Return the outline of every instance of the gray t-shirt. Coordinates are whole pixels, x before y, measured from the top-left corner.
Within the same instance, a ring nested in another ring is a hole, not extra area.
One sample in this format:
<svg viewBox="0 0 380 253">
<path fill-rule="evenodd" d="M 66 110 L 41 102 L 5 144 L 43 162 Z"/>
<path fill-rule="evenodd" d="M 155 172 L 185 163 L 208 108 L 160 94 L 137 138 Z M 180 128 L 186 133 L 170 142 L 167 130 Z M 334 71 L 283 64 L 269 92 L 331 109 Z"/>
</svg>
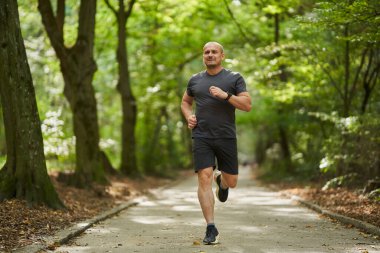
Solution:
<svg viewBox="0 0 380 253">
<path fill-rule="evenodd" d="M 197 126 L 192 130 L 192 138 L 236 138 L 235 115 L 235 107 L 233 106 L 227 101 L 212 96 L 209 91 L 210 86 L 215 86 L 220 88 L 224 91 L 237 95 L 242 92 L 246 92 L 246 84 L 243 77 L 237 72 L 233 72 L 227 69 L 223 69 L 217 75 L 210 75 L 205 71 L 196 74 L 191 77 L 188 83 L 187 90 L 187 94 L 195 99 L 196 105 L 196 110 L 195 114 L 197 119 Z"/>
</svg>

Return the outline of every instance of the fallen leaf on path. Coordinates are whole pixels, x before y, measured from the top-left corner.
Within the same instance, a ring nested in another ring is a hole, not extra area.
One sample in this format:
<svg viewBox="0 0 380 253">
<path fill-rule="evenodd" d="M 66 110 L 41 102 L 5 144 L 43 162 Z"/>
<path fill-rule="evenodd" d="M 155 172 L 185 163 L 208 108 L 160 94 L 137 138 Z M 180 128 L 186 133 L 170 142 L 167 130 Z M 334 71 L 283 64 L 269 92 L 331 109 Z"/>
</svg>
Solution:
<svg viewBox="0 0 380 253">
<path fill-rule="evenodd" d="M 193 245 L 200 245 L 200 241 L 196 240 L 194 242 L 193 240 Z"/>
<path fill-rule="evenodd" d="M 59 248 L 60 244 L 56 242 L 52 244 L 51 244 L 46 248 L 49 250 L 55 250 L 58 246 Z"/>
</svg>

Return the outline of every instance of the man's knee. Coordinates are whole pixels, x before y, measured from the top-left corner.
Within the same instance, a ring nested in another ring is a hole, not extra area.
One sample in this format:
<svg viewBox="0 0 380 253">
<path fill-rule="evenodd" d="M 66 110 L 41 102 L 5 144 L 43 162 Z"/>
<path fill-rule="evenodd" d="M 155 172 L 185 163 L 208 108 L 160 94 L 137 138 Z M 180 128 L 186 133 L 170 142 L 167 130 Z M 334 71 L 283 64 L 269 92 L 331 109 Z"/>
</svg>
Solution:
<svg viewBox="0 0 380 253">
<path fill-rule="evenodd" d="M 229 188 L 235 188 L 237 186 L 238 176 L 239 175 L 234 175 L 223 173 L 223 179 L 225 183 L 226 183 Z"/>
<path fill-rule="evenodd" d="M 235 188 L 237 185 L 237 179 L 233 179 L 235 180 L 231 180 L 228 184 L 230 189 L 231 188 Z"/>
<path fill-rule="evenodd" d="M 210 185 L 212 182 L 213 171 L 212 166 L 211 168 L 207 168 L 199 170 L 198 173 L 198 179 L 199 185 L 203 186 L 206 185 Z"/>
</svg>

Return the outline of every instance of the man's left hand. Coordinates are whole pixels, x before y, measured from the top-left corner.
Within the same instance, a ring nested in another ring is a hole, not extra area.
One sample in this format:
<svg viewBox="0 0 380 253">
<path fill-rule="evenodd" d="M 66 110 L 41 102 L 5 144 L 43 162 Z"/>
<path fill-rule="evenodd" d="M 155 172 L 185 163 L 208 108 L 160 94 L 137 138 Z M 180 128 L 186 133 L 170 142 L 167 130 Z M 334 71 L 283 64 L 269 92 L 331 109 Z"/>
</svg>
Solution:
<svg viewBox="0 0 380 253">
<path fill-rule="evenodd" d="M 209 89 L 210 94 L 215 97 L 222 99 L 226 99 L 228 95 L 226 92 L 219 88 L 215 86 L 211 86 Z"/>
</svg>

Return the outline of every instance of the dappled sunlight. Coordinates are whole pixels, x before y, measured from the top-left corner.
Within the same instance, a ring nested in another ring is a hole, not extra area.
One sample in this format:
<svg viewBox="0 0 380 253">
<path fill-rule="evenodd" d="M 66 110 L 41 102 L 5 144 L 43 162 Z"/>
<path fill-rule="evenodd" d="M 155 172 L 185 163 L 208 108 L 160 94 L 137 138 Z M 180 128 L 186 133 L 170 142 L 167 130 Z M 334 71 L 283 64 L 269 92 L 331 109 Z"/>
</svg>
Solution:
<svg viewBox="0 0 380 253">
<path fill-rule="evenodd" d="M 84 239 L 79 242 L 83 247 L 76 245 L 67 252 L 73 253 L 104 252 L 162 252 L 176 253 L 185 252 L 231 253 L 236 252 L 274 253 L 335 252 L 358 252 L 358 245 L 363 242 L 363 238 L 352 241 L 352 238 L 359 238 L 358 232 L 319 218 L 317 214 L 307 209 L 294 204 L 293 200 L 281 198 L 278 193 L 251 186 L 251 181 L 242 179 L 239 185 L 240 189 L 231 189 L 230 197 L 226 203 L 222 203 L 215 199 L 215 223 L 220 233 L 221 243 L 213 247 L 206 246 L 201 244 L 205 231 L 205 223 L 198 201 L 196 191 L 196 178 L 193 178 L 169 190 L 156 191 L 149 199 L 140 200 L 138 205 L 123 212 L 117 217 L 110 219 L 90 230 L 82 237 L 91 239 Z M 360 248 L 371 244 L 368 241 L 366 245 L 360 244 Z M 98 244 L 91 248 L 86 245 Z M 65 248 L 61 247 L 61 251 L 65 252 Z M 191 193 L 190 188 L 195 190 Z M 242 170 L 242 174 L 247 172 Z"/>
<path fill-rule="evenodd" d="M 120 231 L 120 228 L 110 227 L 106 227 L 108 228 L 98 226 L 96 227 L 94 227 L 87 230 L 86 233 L 90 233 L 105 234 L 116 233 Z"/>
<path fill-rule="evenodd" d="M 271 208 L 272 211 L 275 212 L 281 213 L 286 215 L 290 214 L 294 214 L 305 213 L 305 210 L 301 209 L 297 206 L 293 206 L 295 207 L 289 207 L 275 208 Z"/>
<path fill-rule="evenodd" d="M 285 217 L 289 219 L 296 218 L 299 220 L 300 219 L 314 220 L 317 218 L 314 213 L 310 212 L 306 211 L 308 210 L 300 209 L 299 207 L 295 206 L 294 208 L 289 207 L 287 208 L 271 208 L 266 211 L 266 215 L 268 215 L 268 214 L 275 217 Z"/>
<path fill-rule="evenodd" d="M 64 246 L 65 247 L 60 247 L 60 250 L 63 252 L 67 252 L 67 250 L 70 250 L 71 253 L 85 253 L 94 252 L 94 247 L 84 246 L 72 246 L 68 247 Z"/>
<path fill-rule="evenodd" d="M 89 223 L 82 222 L 84 223 L 80 223 L 76 224 L 76 228 L 77 227 L 81 228 L 89 225 Z"/>
<path fill-rule="evenodd" d="M 197 189 L 194 189 L 194 192 L 190 191 L 186 191 L 184 192 L 176 190 L 164 190 L 163 192 L 157 193 L 157 195 L 166 196 L 170 197 L 168 198 L 183 199 L 190 198 L 196 196 L 196 193 Z"/>
<path fill-rule="evenodd" d="M 176 199 L 168 199 L 164 200 L 157 201 L 155 202 L 159 205 L 166 205 L 170 206 L 174 205 L 178 203 L 178 200 Z"/>
<path fill-rule="evenodd" d="M 259 197 L 275 197 L 279 195 L 277 192 L 269 192 L 267 189 L 258 187 L 244 187 L 244 189 L 240 189 L 238 188 L 235 190 L 234 188 L 234 195 L 241 195 L 246 196 L 253 195 Z"/>
<path fill-rule="evenodd" d="M 236 197 L 233 199 L 233 203 L 236 205 L 245 205 L 243 206 L 250 205 L 259 205 L 261 206 L 266 205 L 270 206 L 275 205 L 286 205 L 290 203 L 290 201 L 286 199 L 280 199 L 265 197 L 246 197 L 240 196 L 242 197 Z"/>
<path fill-rule="evenodd" d="M 174 223 L 175 221 L 174 219 L 165 217 L 157 216 L 133 216 L 135 217 L 131 217 L 131 220 L 138 223 L 147 224 L 163 224 Z"/>
<path fill-rule="evenodd" d="M 197 211 L 195 212 L 200 212 L 201 210 L 201 208 L 196 208 L 195 206 L 183 205 L 181 206 L 176 206 L 172 207 L 172 210 L 177 211 L 182 211 L 193 212 Z"/>
<path fill-rule="evenodd" d="M 262 233 L 263 231 L 262 229 L 256 226 L 237 226 L 234 228 L 236 231 L 240 230 L 245 232 L 256 233 Z"/>
<path fill-rule="evenodd" d="M 230 209 L 233 209 L 228 212 L 228 213 L 236 215 L 244 215 L 248 214 L 248 210 L 247 212 L 244 208 L 243 211 L 241 207 L 235 207 Z M 219 210 L 219 209 L 220 208 L 216 209 Z"/>
<path fill-rule="evenodd" d="M 153 201 L 143 201 L 139 203 L 139 206 L 150 207 L 158 206 L 157 205 L 157 203 Z"/>
</svg>

